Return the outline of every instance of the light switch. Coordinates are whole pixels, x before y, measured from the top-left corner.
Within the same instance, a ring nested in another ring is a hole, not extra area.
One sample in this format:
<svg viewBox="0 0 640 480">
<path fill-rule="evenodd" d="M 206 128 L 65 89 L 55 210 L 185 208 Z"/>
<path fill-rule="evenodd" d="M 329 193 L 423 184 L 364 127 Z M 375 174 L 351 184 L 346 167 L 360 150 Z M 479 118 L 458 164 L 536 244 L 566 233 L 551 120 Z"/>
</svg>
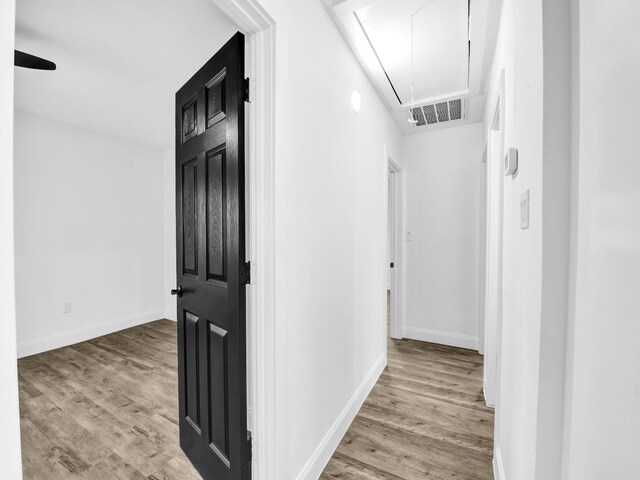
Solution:
<svg viewBox="0 0 640 480">
<path fill-rule="evenodd" d="M 520 229 L 529 229 L 529 221 L 530 199 L 530 193 L 528 188 L 526 191 L 521 194 L 520 207 Z"/>
<path fill-rule="evenodd" d="M 409 231 L 407 231 L 406 234 L 406 240 L 407 242 L 411 242 L 412 240 L 412 233 Z"/>
</svg>

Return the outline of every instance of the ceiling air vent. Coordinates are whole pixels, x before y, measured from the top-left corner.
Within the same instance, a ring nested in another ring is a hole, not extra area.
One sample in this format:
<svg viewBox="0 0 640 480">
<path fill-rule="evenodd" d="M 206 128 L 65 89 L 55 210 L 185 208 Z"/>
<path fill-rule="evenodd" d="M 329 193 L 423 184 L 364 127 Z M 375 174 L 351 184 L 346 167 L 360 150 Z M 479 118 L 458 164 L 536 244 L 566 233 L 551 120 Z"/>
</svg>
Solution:
<svg viewBox="0 0 640 480">
<path fill-rule="evenodd" d="M 416 122 L 416 126 L 432 125 L 466 118 L 466 104 L 465 99 L 455 99 L 453 100 L 424 105 L 411 109 L 413 118 Z"/>
</svg>

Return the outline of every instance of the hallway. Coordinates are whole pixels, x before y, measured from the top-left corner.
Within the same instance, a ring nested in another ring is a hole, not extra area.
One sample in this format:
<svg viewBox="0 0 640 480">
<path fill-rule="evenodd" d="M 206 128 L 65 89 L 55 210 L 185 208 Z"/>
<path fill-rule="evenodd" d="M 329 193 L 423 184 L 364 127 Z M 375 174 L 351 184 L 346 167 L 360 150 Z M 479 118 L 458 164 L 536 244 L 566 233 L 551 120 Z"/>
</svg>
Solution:
<svg viewBox="0 0 640 480">
<path fill-rule="evenodd" d="M 486 480 L 493 479 L 492 459 L 494 415 L 493 410 L 485 406 L 482 390 L 482 356 L 473 351 L 410 340 L 390 340 L 388 344 L 388 365 L 358 414 L 320 479 L 385 479 L 389 480 L 438 479 Z"/>
</svg>

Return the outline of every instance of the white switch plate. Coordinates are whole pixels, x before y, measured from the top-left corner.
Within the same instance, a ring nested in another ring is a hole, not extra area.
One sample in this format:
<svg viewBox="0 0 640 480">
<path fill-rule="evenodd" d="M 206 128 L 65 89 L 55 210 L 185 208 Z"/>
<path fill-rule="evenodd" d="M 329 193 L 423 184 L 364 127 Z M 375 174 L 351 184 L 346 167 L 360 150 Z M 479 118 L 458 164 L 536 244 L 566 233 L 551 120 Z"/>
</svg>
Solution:
<svg viewBox="0 0 640 480">
<path fill-rule="evenodd" d="M 407 231 L 406 234 L 406 240 L 407 242 L 411 242 L 412 240 L 412 233 L 409 231 Z"/>
<path fill-rule="evenodd" d="M 520 229 L 529 229 L 529 221 L 530 199 L 530 192 L 528 188 L 526 191 L 521 194 L 520 207 Z"/>
<path fill-rule="evenodd" d="M 63 306 L 63 313 L 66 314 L 71 313 L 72 309 L 72 302 L 65 302 Z"/>
</svg>

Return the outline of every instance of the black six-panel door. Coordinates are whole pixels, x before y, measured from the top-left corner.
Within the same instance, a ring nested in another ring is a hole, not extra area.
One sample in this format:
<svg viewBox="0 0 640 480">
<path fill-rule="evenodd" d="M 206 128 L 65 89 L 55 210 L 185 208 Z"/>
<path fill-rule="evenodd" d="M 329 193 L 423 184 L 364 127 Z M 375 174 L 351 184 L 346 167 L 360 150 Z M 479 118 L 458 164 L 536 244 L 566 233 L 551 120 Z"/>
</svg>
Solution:
<svg viewBox="0 0 640 480">
<path fill-rule="evenodd" d="M 238 33 L 176 93 L 176 195 L 177 217 L 177 280 L 179 287 L 174 291 L 178 296 L 178 357 L 180 445 L 205 480 L 248 480 L 250 476 L 249 443 L 247 432 L 245 267 L 244 150 L 244 36 Z"/>
</svg>

